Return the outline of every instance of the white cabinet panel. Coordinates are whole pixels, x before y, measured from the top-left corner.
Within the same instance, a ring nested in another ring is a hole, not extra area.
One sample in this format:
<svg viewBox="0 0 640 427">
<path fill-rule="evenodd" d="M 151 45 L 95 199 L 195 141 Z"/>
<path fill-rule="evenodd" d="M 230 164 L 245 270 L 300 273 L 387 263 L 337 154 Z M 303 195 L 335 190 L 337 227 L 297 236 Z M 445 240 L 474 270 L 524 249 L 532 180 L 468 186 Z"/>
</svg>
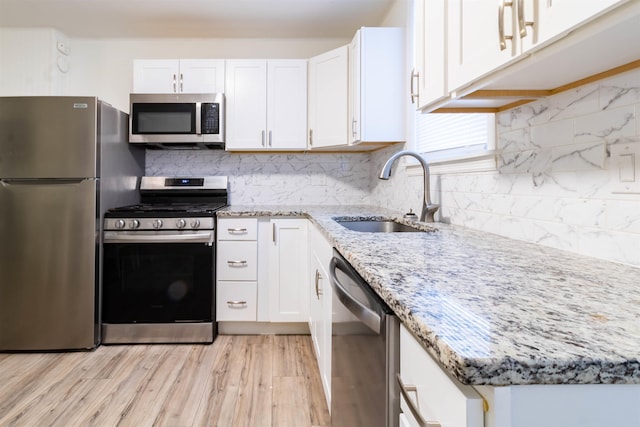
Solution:
<svg viewBox="0 0 640 427">
<path fill-rule="evenodd" d="M 400 374 L 405 386 L 414 385 L 416 392 L 408 393 L 425 421 L 439 422 L 444 427 L 484 427 L 483 399 L 471 386 L 461 384 L 445 372 L 421 346 L 403 324 L 401 325 L 400 338 Z M 416 425 L 404 397 L 401 402 L 401 409 L 410 425 Z"/>
<path fill-rule="evenodd" d="M 219 93 L 224 92 L 225 71 L 224 60 L 208 59 L 182 60 L 174 59 L 160 60 L 147 59 L 143 60 L 134 60 L 133 93 Z"/>
<path fill-rule="evenodd" d="M 307 71 L 305 60 L 228 60 L 226 72 L 226 105 L 227 125 L 226 150 L 304 150 L 306 146 Z"/>
<path fill-rule="evenodd" d="M 348 46 L 343 46 L 309 59 L 309 104 L 308 111 L 309 145 L 310 149 L 329 147 L 348 146 Z"/>
<path fill-rule="evenodd" d="M 404 83 L 405 66 L 404 32 L 402 28 L 388 27 L 363 27 L 358 30 L 349 47 L 348 67 L 349 73 L 349 144 L 398 142 L 405 140 L 405 115 L 406 99 Z"/>
<path fill-rule="evenodd" d="M 216 304 L 216 317 L 217 321 L 256 321 L 257 309 L 257 286 L 255 281 L 244 282 L 240 281 L 234 281 L 230 282 L 224 281 L 218 281 L 217 285 Z"/>
<path fill-rule="evenodd" d="M 217 276 L 218 280 L 229 280 L 252 281 L 257 280 L 257 242 L 247 241 L 219 241 L 217 244 L 217 263 Z"/>
<path fill-rule="evenodd" d="M 447 81 L 446 73 L 447 69 L 446 37 L 442 36 L 446 33 L 446 0 L 414 0 L 414 70 L 411 79 L 412 94 L 418 95 L 411 100 L 416 104 L 416 108 L 420 110 L 432 103 L 448 98 Z"/>
<path fill-rule="evenodd" d="M 257 240 L 257 232 L 258 224 L 256 218 L 222 218 L 217 220 L 217 232 L 218 240 Z"/>
<path fill-rule="evenodd" d="M 269 301 L 270 321 L 275 322 L 308 322 L 308 287 L 307 276 L 308 254 L 307 219 L 271 219 L 272 233 L 272 238 L 269 249 Z"/>
</svg>

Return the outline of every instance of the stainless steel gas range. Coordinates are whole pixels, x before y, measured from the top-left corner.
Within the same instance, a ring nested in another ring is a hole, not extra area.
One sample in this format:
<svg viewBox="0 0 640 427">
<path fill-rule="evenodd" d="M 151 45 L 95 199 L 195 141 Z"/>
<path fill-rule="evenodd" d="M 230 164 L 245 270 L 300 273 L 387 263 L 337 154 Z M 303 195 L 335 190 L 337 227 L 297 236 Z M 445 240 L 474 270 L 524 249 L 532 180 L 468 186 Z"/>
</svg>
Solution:
<svg viewBox="0 0 640 427">
<path fill-rule="evenodd" d="M 105 213 L 102 312 L 102 344 L 138 343 L 212 343 L 217 333 L 215 319 L 215 212 L 226 205 L 228 200 L 228 178 L 224 176 L 190 177 L 145 177 L 141 177 L 140 188 L 141 204 L 111 209 Z"/>
</svg>

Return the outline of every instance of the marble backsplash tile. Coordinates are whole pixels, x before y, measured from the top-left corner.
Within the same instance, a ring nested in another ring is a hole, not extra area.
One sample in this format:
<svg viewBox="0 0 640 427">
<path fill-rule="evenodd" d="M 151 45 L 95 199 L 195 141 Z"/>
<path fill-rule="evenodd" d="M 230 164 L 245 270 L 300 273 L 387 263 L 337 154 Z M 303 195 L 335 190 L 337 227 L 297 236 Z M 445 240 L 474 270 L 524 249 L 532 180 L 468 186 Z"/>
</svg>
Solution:
<svg viewBox="0 0 640 427">
<path fill-rule="evenodd" d="M 297 205 L 304 204 L 335 205 L 366 204 L 370 203 L 370 188 L 368 168 L 369 155 L 360 153 L 332 154 L 256 154 L 250 153 L 236 154 L 218 150 L 147 150 L 145 173 L 152 176 L 171 175 L 229 175 L 230 202 L 234 204 L 260 204 Z"/>
</svg>

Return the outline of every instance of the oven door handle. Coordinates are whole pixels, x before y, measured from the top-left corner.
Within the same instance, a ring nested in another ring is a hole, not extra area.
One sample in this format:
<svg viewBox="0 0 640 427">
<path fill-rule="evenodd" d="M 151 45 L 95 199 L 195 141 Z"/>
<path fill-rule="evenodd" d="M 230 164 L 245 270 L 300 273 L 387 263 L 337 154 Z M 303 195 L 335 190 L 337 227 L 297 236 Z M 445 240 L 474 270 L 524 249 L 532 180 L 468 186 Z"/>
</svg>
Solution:
<svg viewBox="0 0 640 427">
<path fill-rule="evenodd" d="M 177 234 L 155 235 L 143 235 L 142 233 L 128 234 L 122 234 L 118 232 L 112 232 L 106 231 L 104 234 L 104 243 L 182 243 L 186 242 L 191 243 L 213 243 L 213 231 L 209 231 L 190 234 Z"/>
</svg>

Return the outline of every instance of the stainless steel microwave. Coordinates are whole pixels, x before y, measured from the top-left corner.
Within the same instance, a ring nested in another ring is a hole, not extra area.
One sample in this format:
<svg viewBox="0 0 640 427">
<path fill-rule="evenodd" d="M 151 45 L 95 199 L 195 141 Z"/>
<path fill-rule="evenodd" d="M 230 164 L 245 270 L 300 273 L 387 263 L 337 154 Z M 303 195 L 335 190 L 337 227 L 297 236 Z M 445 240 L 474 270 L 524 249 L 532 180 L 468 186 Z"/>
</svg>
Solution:
<svg viewBox="0 0 640 427">
<path fill-rule="evenodd" d="M 160 148 L 224 148 L 225 113 L 225 103 L 224 94 L 130 94 L 129 143 L 151 145 Z"/>
</svg>

